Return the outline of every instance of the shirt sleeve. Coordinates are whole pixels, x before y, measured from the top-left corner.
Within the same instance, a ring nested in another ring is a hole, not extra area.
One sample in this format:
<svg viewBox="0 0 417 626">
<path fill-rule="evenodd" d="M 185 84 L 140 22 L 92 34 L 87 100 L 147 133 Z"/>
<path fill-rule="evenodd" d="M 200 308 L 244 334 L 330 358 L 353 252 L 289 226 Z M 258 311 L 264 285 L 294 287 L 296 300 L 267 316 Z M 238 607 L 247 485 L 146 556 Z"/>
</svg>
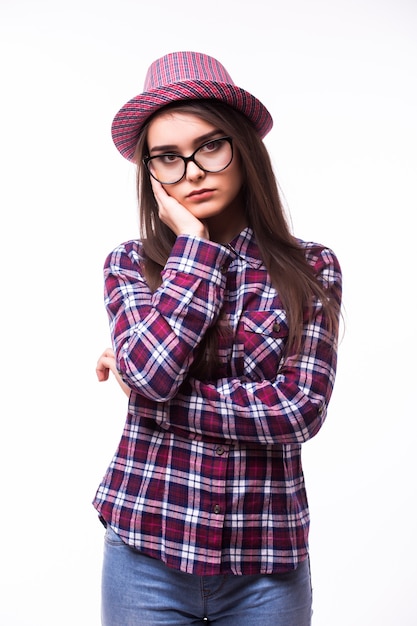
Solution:
<svg viewBox="0 0 417 626">
<path fill-rule="evenodd" d="M 232 258 L 231 252 L 225 247 L 197 237 L 179 236 L 162 273 L 162 285 L 152 294 L 141 271 L 141 259 L 137 242 L 128 242 L 120 246 L 107 257 L 104 268 L 105 288 L 105 302 L 110 322 L 110 326 L 117 367 L 124 382 L 137 392 L 157 402 L 163 402 L 175 396 L 187 373 L 200 343 L 208 327 L 216 320 L 222 305 L 222 296 L 225 286 L 225 270 Z"/>
<path fill-rule="evenodd" d="M 165 417 L 169 422 L 161 426 L 195 438 L 208 437 L 230 443 L 237 441 L 255 442 L 262 444 L 300 444 L 314 436 L 319 430 L 325 418 L 335 379 L 337 356 L 337 337 L 328 335 L 322 307 L 317 301 L 312 318 L 304 327 L 302 348 L 298 355 L 288 357 L 279 369 L 275 380 L 246 381 L 236 378 L 225 378 L 215 381 L 205 382 L 190 378 L 186 382 L 175 400 L 175 405 Z M 342 284 L 340 267 L 334 254 L 327 249 L 323 249 L 315 265 L 319 278 L 335 299 L 340 309 Z"/>
</svg>

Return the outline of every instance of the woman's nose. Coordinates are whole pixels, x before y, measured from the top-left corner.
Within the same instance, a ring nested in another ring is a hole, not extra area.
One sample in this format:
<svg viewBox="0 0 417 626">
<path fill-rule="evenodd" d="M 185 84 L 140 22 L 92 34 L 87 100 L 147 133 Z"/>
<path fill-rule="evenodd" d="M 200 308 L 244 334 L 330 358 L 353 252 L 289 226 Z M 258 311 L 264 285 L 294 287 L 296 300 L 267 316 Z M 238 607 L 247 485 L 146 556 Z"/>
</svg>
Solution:
<svg viewBox="0 0 417 626">
<path fill-rule="evenodd" d="M 203 170 L 193 161 L 189 161 L 186 165 L 186 177 L 188 180 L 192 180 L 202 178 L 205 174 L 204 170 Z"/>
</svg>

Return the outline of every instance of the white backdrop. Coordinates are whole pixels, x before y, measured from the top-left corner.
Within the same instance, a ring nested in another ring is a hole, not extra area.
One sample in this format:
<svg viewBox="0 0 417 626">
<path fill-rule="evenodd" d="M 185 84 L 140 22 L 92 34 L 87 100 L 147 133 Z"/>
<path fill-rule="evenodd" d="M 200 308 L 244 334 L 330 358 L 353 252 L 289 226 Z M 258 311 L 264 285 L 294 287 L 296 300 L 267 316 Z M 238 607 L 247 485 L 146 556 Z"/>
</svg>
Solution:
<svg viewBox="0 0 417 626">
<path fill-rule="evenodd" d="M 125 400 L 114 381 L 99 386 L 94 371 L 97 355 L 110 343 L 102 298 L 102 266 L 105 256 L 118 243 L 137 234 L 133 168 L 117 152 L 110 139 L 111 117 L 126 100 L 141 91 L 147 66 L 156 58 L 172 50 L 191 49 L 211 54 L 222 61 L 238 85 L 256 94 L 271 111 L 276 125 L 266 140 L 298 236 L 330 245 L 338 255 L 344 269 L 346 330 L 340 349 L 338 377 L 326 424 L 319 435 L 305 446 L 304 462 L 312 516 L 311 547 L 315 601 L 314 626 L 413 626 L 417 623 L 415 486 L 416 392 L 416 335 L 412 325 L 416 286 L 413 226 L 417 195 L 417 3 L 413 0 L 249 0 L 197 2 L 164 0 L 0 0 L 1 302 L 2 362 L 0 478 L 1 482 L 0 623 L 5 626 L 99 626 L 102 530 L 90 502 L 118 441 L 124 420 Z"/>
</svg>

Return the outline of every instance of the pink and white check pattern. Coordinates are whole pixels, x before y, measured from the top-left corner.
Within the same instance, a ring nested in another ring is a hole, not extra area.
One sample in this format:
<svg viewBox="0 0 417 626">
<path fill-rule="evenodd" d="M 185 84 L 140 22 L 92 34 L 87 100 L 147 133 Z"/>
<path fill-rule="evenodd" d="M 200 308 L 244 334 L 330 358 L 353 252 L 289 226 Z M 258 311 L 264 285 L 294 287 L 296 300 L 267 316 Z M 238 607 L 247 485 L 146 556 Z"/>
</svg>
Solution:
<svg viewBox="0 0 417 626">
<path fill-rule="evenodd" d="M 152 64 L 147 73 L 144 84 L 144 92 L 152 91 L 153 89 L 174 83 L 182 82 L 192 80 L 206 80 L 233 85 L 233 80 L 222 64 L 212 57 L 203 54 L 192 52 L 185 52 L 183 53 L 172 53 L 165 56 Z"/>
<path fill-rule="evenodd" d="M 142 249 L 136 240 L 121 245 L 110 254 L 105 263 L 105 298 L 119 371 L 132 390 L 126 422 L 120 443 L 93 501 L 98 513 L 129 545 L 182 571 L 202 575 L 225 573 L 250 574 L 281 572 L 292 569 L 308 555 L 309 515 L 301 462 L 301 444 L 317 434 L 325 418 L 336 372 L 336 342 L 325 333 L 321 304 L 316 303 L 313 320 L 305 325 L 303 350 L 297 359 L 282 359 L 288 331 L 285 312 L 279 296 L 271 286 L 251 230 L 246 228 L 228 247 L 206 240 L 184 236 L 178 237 L 165 268 L 161 288 L 151 294 L 141 272 Z M 187 375 L 198 344 L 221 310 L 233 331 L 222 338 L 219 349 L 220 364 L 216 380 L 202 381 Z M 340 304 L 341 296 L 341 271 L 333 251 L 318 245 L 304 243 L 307 259 L 325 286 Z"/>
</svg>

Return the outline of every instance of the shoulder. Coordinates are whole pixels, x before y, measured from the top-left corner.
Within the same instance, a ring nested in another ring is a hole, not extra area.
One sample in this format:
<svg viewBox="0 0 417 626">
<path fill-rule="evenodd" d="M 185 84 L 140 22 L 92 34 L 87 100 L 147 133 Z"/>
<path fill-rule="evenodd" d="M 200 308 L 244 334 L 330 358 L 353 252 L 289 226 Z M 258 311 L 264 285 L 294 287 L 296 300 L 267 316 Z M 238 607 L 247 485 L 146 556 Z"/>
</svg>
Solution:
<svg viewBox="0 0 417 626">
<path fill-rule="evenodd" d="M 114 268 L 119 268 L 138 265 L 142 262 L 143 258 L 142 244 L 140 240 L 132 240 L 127 241 L 120 244 L 107 255 L 104 265 L 105 269 Z"/>
<path fill-rule="evenodd" d="M 307 262 L 315 268 L 318 264 L 333 265 L 341 268 L 336 255 L 331 248 L 322 244 L 310 241 L 304 241 L 300 239 L 296 239 L 299 245 L 304 252 Z"/>
<path fill-rule="evenodd" d="M 317 276 L 320 276 L 323 282 L 328 284 L 340 281 L 342 273 L 339 261 L 334 251 L 325 245 L 310 241 L 297 240 L 300 246 L 304 251 L 307 262 L 313 268 L 314 272 Z"/>
</svg>

